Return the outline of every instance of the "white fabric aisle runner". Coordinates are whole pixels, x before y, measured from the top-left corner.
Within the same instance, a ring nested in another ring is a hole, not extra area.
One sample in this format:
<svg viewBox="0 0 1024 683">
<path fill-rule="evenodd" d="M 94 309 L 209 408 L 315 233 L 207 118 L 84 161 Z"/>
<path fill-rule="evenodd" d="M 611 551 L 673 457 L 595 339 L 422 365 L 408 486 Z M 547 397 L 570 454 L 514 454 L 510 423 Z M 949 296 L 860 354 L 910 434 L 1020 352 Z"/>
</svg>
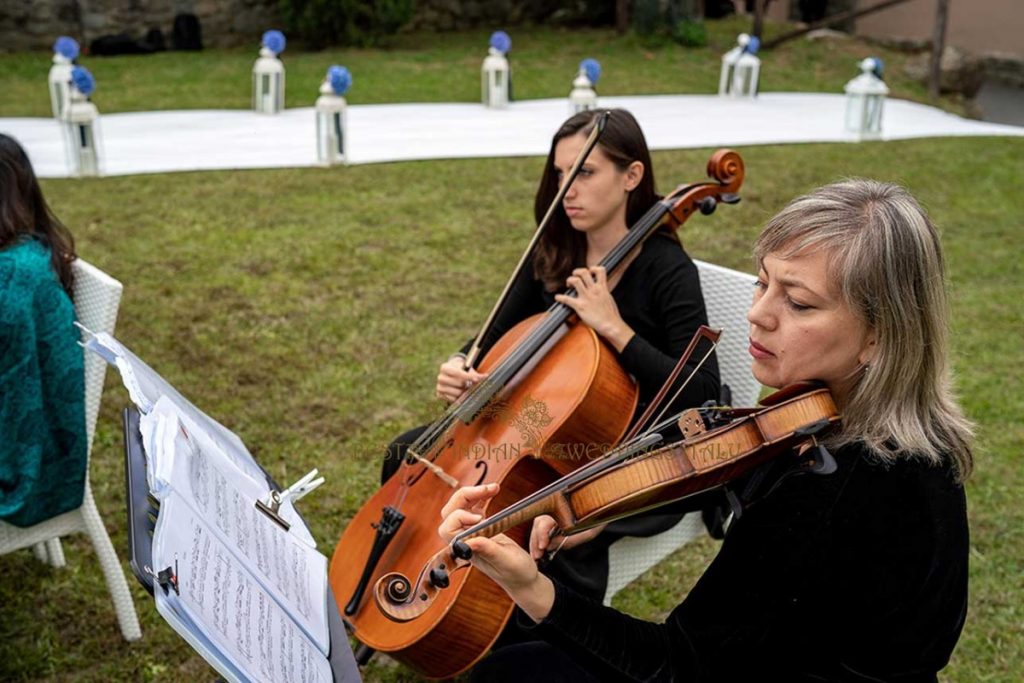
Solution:
<svg viewBox="0 0 1024 683">
<path fill-rule="evenodd" d="M 277 116 L 261 115 L 245 110 L 191 110 L 109 114 L 100 116 L 104 175 L 116 175 L 201 170 L 315 166 L 315 115 L 312 107 L 289 109 Z M 546 155 L 551 136 L 568 114 L 566 98 L 513 102 L 507 110 L 490 110 L 474 103 L 358 105 L 348 107 L 349 161 L 354 164 L 427 159 Z M 600 106 L 628 108 L 637 118 L 652 149 L 667 149 L 785 143 L 854 141 L 843 129 L 845 98 L 842 94 L 802 93 L 763 93 L 755 100 L 736 100 L 710 95 L 666 95 L 599 98 Z M 948 136 L 1023 136 L 1024 128 L 965 119 L 926 105 L 890 99 L 885 103 L 883 140 Z M 0 118 L 0 131 L 16 137 L 27 150 L 39 177 L 66 177 L 68 173 L 60 128 L 54 120 L 41 118 Z"/>
</svg>

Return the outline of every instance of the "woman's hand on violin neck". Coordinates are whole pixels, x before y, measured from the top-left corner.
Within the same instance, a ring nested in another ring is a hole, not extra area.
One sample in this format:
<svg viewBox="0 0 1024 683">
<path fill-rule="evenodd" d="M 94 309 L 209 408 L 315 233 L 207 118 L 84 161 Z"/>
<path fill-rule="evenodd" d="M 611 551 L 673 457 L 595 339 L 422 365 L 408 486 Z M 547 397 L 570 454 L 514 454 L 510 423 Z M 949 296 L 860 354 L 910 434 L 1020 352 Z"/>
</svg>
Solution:
<svg viewBox="0 0 1024 683">
<path fill-rule="evenodd" d="M 466 543 L 473 552 L 472 564 L 502 587 L 517 604 L 535 621 L 543 619 L 550 611 L 554 598 L 554 586 L 548 578 L 539 573 L 535 561 L 511 539 L 503 534 L 489 538 L 480 536 L 468 539 Z M 483 505 L 499 492 L 498 484 L 481 485 L 458 489 L 442 509 L 443 520 L 437 531 L 443 540 L 449 542 L 464 530 L 470 528 L 481 520 Z"/>
<path fill-rule="evenodd" d="M 441 364 L 435 389 L 437 397 L 449 402 L 455 401 L 472 386 L 486 377 L 487 375 L 472 369 L 466 371 L 463 366 L 464 358 L 460 356 L 454 356 Z"/>
<path fill-rule="evenodd" d="M 577 296 L 571 297 L 561 294 L 555 295 L 555 300 L 572 308 L 582 321 L 604 338 L 619 352 L 623 350 L 635 333 L 623 320 L 608 285 L 606 269 L 601 266 L 593 266 L 586 268 L 576 268 L 566 282 L 567 286 L 576 290 Z"/>
<path fill-rule="evenodd" d="M 539 560 L 553 546 L 558 550 L 567 550 L 580 545 L 596 538 L 606 526 L 602 525 L 558 540 L 552 540 L 552 534 L 557 528 L 557 523 L 554 518 L 548 515 L 542 515 L 534 519 L 530 539 L 530 553 L 534 560 Z"/>
</svg>

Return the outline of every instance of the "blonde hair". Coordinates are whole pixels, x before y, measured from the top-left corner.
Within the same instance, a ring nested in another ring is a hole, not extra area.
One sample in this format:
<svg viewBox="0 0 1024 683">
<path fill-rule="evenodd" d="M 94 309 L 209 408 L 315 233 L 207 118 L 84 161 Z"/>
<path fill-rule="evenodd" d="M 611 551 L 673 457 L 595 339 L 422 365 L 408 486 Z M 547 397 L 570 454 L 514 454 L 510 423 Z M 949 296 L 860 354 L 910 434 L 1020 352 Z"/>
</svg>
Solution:
<svg viewBox="0 0 1024 683">
<path fill-rule="evenodd" d="M 834 446 L 860 441 L 879 459 L 889 462 L 900 456 L 921 457 L 938 464 L 948 459 L 960 481 L 968 476 L 972 468 L 971 445 L 973 425 L 965 418 L 953 395 L 948 356 L 948 315 L 943 262 L 938 234 L 919 203 L 904 189 L 895 185 L 858 178 L 827 185 L 794 200 L 768 222 L 754 246 L 758 265 L 769 253 L 786 259 L 806 249 L 828 249 L 830 278 L 853 313 L 875 330 L 876 353 L 851 390 L 843 410 L 842 429 L 831 439 Z"/>
</svg>

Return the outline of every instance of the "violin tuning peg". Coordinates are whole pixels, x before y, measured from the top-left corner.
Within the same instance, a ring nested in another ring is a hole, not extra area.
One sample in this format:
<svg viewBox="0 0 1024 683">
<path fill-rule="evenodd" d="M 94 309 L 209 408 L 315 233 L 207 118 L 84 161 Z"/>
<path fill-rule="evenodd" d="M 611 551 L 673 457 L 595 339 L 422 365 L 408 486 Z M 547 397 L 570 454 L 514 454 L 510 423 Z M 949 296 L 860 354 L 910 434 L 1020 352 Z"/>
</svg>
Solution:
<svg viewBox="0 0 1024 683">
<path fill-rule="evenodd" d="M 721 194 L 719 200 L 720 201 L 727 204 L 736 204 L 740 202 L 741 198 L 739 195 L 732 193 Z"/>
<path fill-rule="evenodd" d="M 472 551 L 464 541 L 459 540 L 452 543 L 452 554 L 456 559 L 465 560 L 471 559 L 472 555 Z"/>
<path fill-rule="evenodd" d="M 706 197 L 699 202 L 699 210 L 704 215 L 709 215 L 713 213 L 717 206 L 717 200 L 713 197 Z"/>
</svg>

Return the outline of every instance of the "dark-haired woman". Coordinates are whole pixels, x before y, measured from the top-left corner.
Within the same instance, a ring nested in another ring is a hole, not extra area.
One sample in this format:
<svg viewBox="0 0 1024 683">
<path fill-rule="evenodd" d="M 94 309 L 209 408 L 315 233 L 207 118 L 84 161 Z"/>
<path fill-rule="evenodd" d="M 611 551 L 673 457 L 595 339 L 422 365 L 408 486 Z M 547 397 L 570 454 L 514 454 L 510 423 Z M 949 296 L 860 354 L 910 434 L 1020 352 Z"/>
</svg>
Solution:
<svg viewBox="0 0 1024 683">
<path fill-rule="evenodd" d="M 671 372 L 694 333 L 707 319 L 696 267 L 675 235 L 666 231 L 653 234 L 620 277 L 610 277 L 598 264 L 658 198 L 650 155 L 644 136 L 634 117 L 626 110 L 612 110 L 601 137 L 558 207 L 530 263 L 517 281 L 481 347 L 484 353 L 508 330 L 531 315 L 544 312 L 555 301 L 566 304 L 615 350 L 622 367 L 637 380 L 640 398 L 635 415 L 640 414 Z M 603 598 L 607 582 L 607 546 L 624 535 L 647 536 L 667 529 L 680 519 L 679 511 L 623 522 L 569 539 L 561 547 L 551 570 L 589 596 Z M 535 199 L 535 216 L 540 222 L 596 122 L 597 111 L 574 114 L 554 135 Z M 436 384 L 437 397 L 453 402 L 485 375 L 463 368 L 464 352 L 455 354 L 441 365 Z M 718 367 L 713 356 L 701 366 L 678 400 L 677 407 L 691 407 L 720 396 Z M 389 447 L 381 479 L 386 480 L 399 468 L 406 448 L 422 433 L 419 428 L 402 435 Z M 531 550 L 538 558 L 547 548 L 552 518 L 538 519 L 530 539 Z M 579 295 L 572 299 L 559 293 L 572 286 Z"/>
<path fill-rule="evenodd" d="M 12 138 L 0 133 L 0 339 L 0 520 L 19 526 L 30 526 L 81 505 L 86 467 L 87 445 L 85 432 L 83 354 L 76 342 L 80 338 L 73 324 L 75 316 L 70 297 L 72 282 L 71 263 L 75 257 L 73 239 L 47 206 L 25 150 Z"/>
</svg>

